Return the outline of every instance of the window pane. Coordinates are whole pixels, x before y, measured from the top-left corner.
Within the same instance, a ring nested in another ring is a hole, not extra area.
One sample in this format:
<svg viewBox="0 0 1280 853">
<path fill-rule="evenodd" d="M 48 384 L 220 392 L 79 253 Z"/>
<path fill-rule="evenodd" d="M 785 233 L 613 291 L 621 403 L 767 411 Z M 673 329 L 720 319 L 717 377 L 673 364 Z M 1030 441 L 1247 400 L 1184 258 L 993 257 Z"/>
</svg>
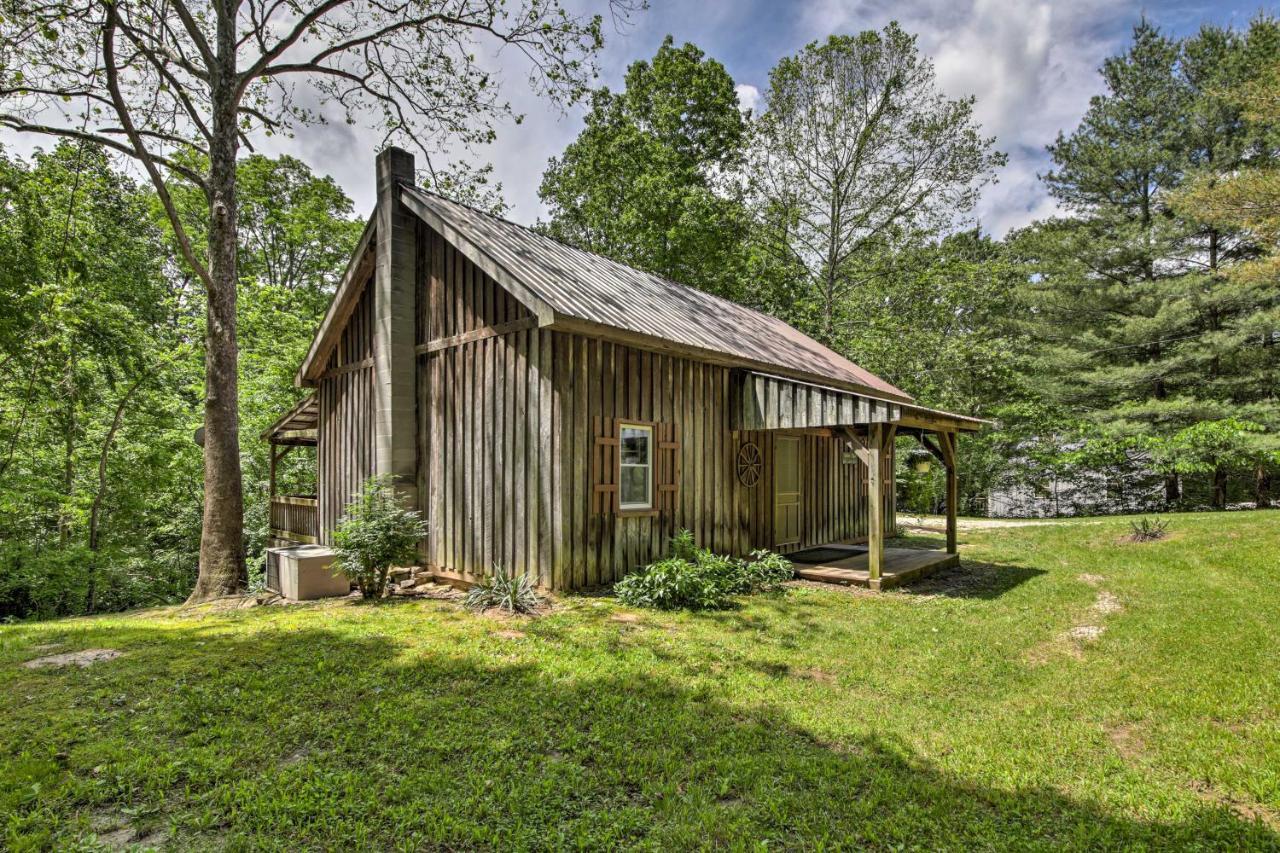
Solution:
<svg viewBox="0 0 1280 853">
<path fill-rule="evenodd" d="M 630 466 L 623 466 L 621 470 L 620 501 L 622 505 L 639 505 L 648 506 L 650 501 L 649 492 L 649 471 L 648 467 Z"/>
<path fill-rule="evenodd" d="M 621 431 L 621 460 L 624 465 L 630 464 L 645 465 L 649 463 L 649 443 L 650 434 L 648 430 L 631 427 L 623 427 Z"/>
</svg>

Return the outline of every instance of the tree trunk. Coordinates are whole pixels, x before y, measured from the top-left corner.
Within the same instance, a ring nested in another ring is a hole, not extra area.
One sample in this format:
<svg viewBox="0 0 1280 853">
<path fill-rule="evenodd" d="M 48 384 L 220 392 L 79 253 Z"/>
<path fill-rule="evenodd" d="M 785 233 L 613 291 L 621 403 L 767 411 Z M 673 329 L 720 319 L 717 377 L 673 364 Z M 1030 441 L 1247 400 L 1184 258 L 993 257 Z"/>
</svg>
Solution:
<svg viewBox="0 0 1280 853">
<path fill-rule="evenodd" d="M 114 439 L 122 424 L 124 413 L 130 401 L 149 376 L 145 372 L 135 382 L 121 399 L 116 407 L 111 425 L 101 447 L 97 470 L 97 487 L 91 507 L 88 535 L 88 545 L 90 553 L 87 574 L 87 588 L 85 604 L 85 614 L 93 615 L 96 605 L 96 574 L 100 544 L 101 517 L 107 485 L 107 462 Z"/>
<path fill-rule="evenodd" d="M 212 143 L 210 147 L 208 260 L 210 280 L 207 295 L 204 474 L 205 498 L 197 584 L 187 602 L 192 603 L 238 592 L 248 584 L 244 560 L 242 478 L 238 430 L 238 356 L 236 335 L 237 231 L 236 173 L 237 140 L 235 82 L 234 11 L 218 3 L 218 68 L 210 84 L 213 96 Z"/>
<path fill-rule="evenodd" d="M 1165 489 L 1165 501 L 1166 509 L 1172 509 L 1179 503 L 1181 496 L 1180 481 L 1177 473 L 1170 473 L 1165 475 L 1164 485 Z"/>
<path fill-rule="evenodd" d="M 1228 478 L 1227 469 L 1223 466 L 1219 465 L 1214 469 L 1212 485 L 1212 504 L 1215 509 L 1225 509 L 1226 505 L 1227 480 Z"/>
<path fill-rule="evenodd" d="M 1255 468 L 1255 495 L 1256 509 L 1271 508 L 1271 474 L 1264 463 L 1258 463 Z"/>
</svg>

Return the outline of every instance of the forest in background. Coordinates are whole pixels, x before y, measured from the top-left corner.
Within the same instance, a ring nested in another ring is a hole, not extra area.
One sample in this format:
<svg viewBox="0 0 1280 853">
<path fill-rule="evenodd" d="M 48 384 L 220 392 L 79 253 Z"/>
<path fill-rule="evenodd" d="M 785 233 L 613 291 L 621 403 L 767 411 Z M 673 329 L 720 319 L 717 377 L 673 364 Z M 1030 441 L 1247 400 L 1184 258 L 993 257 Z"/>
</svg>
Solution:
<svg viewBox="0 0 1280 853">
<path fill-rule="evenodd" d="M 1043 177 L 1064 214 L 995 240 L 971 220 L 981 187 L 998 178 L 1002 156 L 973 120 L 973 102 L 942 97 L 930 62 L 897 26 L 813 44 L 776 66 L 758 115 L 742 112 L 726 69 L 694 46 L 666 42 L 653 58 L 631 66 L 621 91 L 595 90 L 581 136 L 548 165 L 540 193 L 551 215 L 537 226 L 559 239 L 774 313 L 932 406 L 992 418 L 1000 428 L 961 441 L 963 512 L 984 514 L 997 494 L 1005 510 L 1042 514 L 1268 506 L 1280 448 L 1280 280 L 1277 269 L 1280 25 L 1264 16 L 1242 30 L 1208 28 L 1174 41 L 1144 22 L 1125 51 L 1104 64 L 1105 92 L 1050 147 L 1054 168 Z M 154 191 L 92 142 L 60 142 L 25 160 L 0 152 L 0 618 L 61 615 L 168 603 L 184 599 L 194 583 L 201 528 L 201 451 L 192 438 L 202 422 L 204 291 L 182 257 Z M 257 434 L 301 395 L 291 380 L 362 226 L 341 188 L 295 159 L 252 156 L 239 160 L 239 327 L 240 427 L 248 562 L 260 572 L 266 529 L 267 449 Z M 907 509 L 937 509 L 941 472 L 916 473 L 909 441 L 900 446 L 900 500 Z M 208 213 L 202 193 L 173 196 L 196 246 Z M 309 459 L 299 452 L 281 474 L 283 490 L 310 491 Z M 465 181 L 440 188 L 500 210 L 491 187 Z"/>
</svg>

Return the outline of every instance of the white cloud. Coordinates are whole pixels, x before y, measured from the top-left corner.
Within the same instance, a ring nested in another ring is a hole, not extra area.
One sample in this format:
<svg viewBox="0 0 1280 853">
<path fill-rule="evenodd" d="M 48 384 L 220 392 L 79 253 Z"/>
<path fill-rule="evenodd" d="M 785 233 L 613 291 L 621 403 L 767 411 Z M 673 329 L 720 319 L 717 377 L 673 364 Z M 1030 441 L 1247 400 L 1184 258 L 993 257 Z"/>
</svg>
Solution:
<svg viewBox="0 0 1280 853">
<path fill-rule="evenodd" d="M 737 84 L 735 90 L 739 105 L 742 109 L 754 111 L 760 99 L 760 92 L 758 88 L 753 85 L 747 84 Z"/>
<path fill-rule="evenodd" d="M 895 19 L 909 32 L 917 35 L 921 51 L 933 59 L 941 88 L 952 97 L 975 95 L 975 116 L 987 134 L 996 136 L 996 146 L 1009 155 L 1009 165 L 999 174 L 999 183 L 985 192 L 976 212 L 985 229 L 998 235 L 1053 213 L 1056 207 L 1036 175 L 1049 167 L 1045 147 L 1061 131 L 1073 128 L 1102 84 L 1097 71 L 1104 58 L 1119 50 L 1138 11 L 1133 0 L 1074 0 L 1068 3 L 1045 0 L 975 0 L 943 5 L 920 0 L 893 3 L 863 2 L 856 0 L 823 0 L 809 7 L 803 21 L 814 36 L 881 27 Z"/>
</svg>

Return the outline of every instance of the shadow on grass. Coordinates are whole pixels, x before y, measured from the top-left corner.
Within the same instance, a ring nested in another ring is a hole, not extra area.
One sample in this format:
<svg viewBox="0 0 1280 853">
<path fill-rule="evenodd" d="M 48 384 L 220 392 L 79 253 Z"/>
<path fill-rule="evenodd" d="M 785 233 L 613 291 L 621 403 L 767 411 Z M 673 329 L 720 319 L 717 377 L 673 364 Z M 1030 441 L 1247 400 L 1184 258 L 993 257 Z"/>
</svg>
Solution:
<svg viewBox="0 0 1280 853">
<path fill-rule="evenodd" d="M 1043 569 L 962 559 L 959 565 L 937 571 L 933 574 L 899 587 L 896 591 L 909 595 L 958 598 L 995 599 L 1020 585 L 1047 573 Z"/>
<path fill-rule="evenodd" d="M 123 649 L 127 656 L 84 670 L 3 674 L 0 686 L 29 700 L 4 699 L 6 745 L 0 757 L 0 803 L 11 810 L 8 842 L 45 839 L 58 847 L 90 831 L 89 814 L 117 816 L 140 837 L 161 830 L 172 844 L 282 848 L 530 848 L 642 846 L 677 849 L 733 846 L 764 840 L 778 846 L 971 847 L 1254 847 L 1280 844 L 1277 834 L 1209 805 L 1192 805 L 1177 822 L 1140 821 L 1046 787 L 994 788 L 947 771 L 895 740 L 871 736 L 836 740 L 797 724 L 772 706 L 725 703 L 714 677 L 662 678 L 633 656 L 559 644 L 534 635 L 513 641 L 468 632 L 466 642 L 420 645 L 379 633 L 376 619 L 286 631 L 254 622 L 257 634 L 230 633 L 238 618 L 177 632 L 130 627 L 78 633 L 76 640 Z M 35 782 L 42 795 L 23 795 Z"/>
</svg>

